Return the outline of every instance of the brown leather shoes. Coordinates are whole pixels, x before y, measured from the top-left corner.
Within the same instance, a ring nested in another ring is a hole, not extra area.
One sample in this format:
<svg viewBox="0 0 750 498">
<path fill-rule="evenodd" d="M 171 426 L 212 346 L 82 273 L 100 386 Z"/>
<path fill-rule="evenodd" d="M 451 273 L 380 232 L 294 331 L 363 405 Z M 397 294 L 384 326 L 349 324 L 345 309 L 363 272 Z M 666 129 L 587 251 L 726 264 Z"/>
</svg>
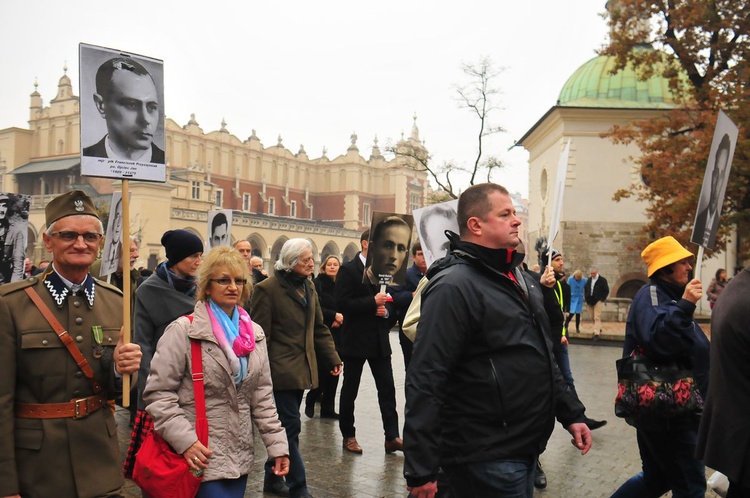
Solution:
<svg viewBox="0 0 750 498">
<path fill-rule="evenodd" d="M 363 454 L 363 450 L 359 445 L 355 437 L 349 437 L 343 439 L 343 449 L 349 452 L 359 454 Z"/>
<path fill-rule="evenodd" d="M 385 441 L 384 447 L 386 453 L 393 453 L 397 451 L 403 451 L 403 443 L 402 439 L 397 437 L 393 439 Z"/>
</svg>

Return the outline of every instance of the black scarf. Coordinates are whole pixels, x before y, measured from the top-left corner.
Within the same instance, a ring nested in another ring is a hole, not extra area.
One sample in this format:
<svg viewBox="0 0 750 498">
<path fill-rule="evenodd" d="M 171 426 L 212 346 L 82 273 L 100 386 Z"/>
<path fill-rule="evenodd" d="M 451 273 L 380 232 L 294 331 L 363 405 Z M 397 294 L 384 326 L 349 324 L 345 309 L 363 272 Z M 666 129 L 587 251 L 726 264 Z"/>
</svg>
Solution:
<svg viewBox="0 0 750 498">
<path fill-rule="evenodd" d="M 166 262 L 164 262 L 158 266 L 156 272 L 157 276 L 170 285 L 176 290 L 190 297 L 194 297 L 196 289 L 195 277 L 189 276 L 182 276 L 175 273 L 168 267 Z"/>
<path fill-rule="evenodd" d="M 300 300 L 305 308 L 309 301 L 308 290 L 306 284 L 309 280 L 307 276 L 302 275 L 290 270 L 284 270 L 276 273 L 284 278 L 293 286 L 300 296 Z"/>
<path fill-rule="evenodd" d="M 685 286 L 681 286 L 667 281 L 657 277 L 656 278 L 652 277 L 651 282 L 661 288 L 672 300 L 676 301 L 680 301 L 684 293 Z"/>
</svg>

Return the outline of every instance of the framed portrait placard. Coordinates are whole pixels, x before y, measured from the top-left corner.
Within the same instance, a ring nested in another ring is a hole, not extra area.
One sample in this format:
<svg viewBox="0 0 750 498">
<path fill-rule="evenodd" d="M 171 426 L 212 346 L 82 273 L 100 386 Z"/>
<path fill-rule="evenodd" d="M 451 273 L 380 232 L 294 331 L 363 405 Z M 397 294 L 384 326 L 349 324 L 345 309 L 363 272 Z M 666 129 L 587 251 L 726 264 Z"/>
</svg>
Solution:
<svg viewBox="0 0 750 498">
<path fill-rule="evenodd" d="M 414 222 L 422 248 L 427 267 L 431 266 L 434 261 L 448 255 L 450 247 L 449 239 L 445 236 L 445 231 L 449 230 L 455 233 L 460 233 L 457 218 L 457 211 L 458 199 L 436 204 L 413 210 Z"/>
<path fill-rule="evenodd" d="M 707 249 L 713 249 L 716 240 L 725 193 L 739 131 L 737 127 L 723 111 L 719 111 L 717 122 L 700 194 L 698 206 L 690 241 Z"/>
<path fill-rule="evenodd" d="M 412 215 L 393 213 L 373 212 L 365 269 L 362 282 L 370 282 L 377 285 L 403 285 L 406 280 L 408 257 L 411 243 L 414 220 Z"/>
<path fill-rule="evenodd" d="M 107 48 L 84 44 L 79 44 L 80 76 L 81 175 L 158 182 L 166 182 L 163 61 Z"/>
</svg>

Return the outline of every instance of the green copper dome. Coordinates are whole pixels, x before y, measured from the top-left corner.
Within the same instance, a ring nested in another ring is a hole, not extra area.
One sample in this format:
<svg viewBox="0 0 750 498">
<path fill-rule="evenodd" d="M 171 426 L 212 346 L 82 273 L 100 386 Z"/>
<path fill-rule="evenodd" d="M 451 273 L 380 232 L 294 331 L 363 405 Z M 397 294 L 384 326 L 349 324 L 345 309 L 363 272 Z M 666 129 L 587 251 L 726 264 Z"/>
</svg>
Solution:
<svg viewBox="0 0 750 498">
<path fill-rule="evenodd" d="M 597 56 L 584 64 L 578 69 L 573 74 L 567 81 L 559 94 L 558 105 L 568 107 L 625 108 L 640 108 L 647 109 L 672 108 L 677 106 L 669 87 L 668 79 L 661 76 L 656 75 L 644 81 L 639 79 L 631 66 L 612 74 L 612 70 L 615 66 L 615 58 L 610 56 Z M 643 46 L 635 50 L 653 50 L 653 48 Z"/>
</svg>

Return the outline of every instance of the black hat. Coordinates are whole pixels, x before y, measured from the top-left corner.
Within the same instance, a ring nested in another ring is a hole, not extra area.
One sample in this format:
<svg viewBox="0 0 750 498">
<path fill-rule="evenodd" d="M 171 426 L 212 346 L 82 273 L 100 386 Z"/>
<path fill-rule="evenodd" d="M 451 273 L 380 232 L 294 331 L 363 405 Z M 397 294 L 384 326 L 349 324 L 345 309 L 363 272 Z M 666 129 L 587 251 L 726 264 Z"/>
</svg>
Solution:
<svg viewBox="0 0 750 498">
<path fill-rule="evenodd" d="M 563 255 L 556 249 L 552 248 L 545 250 L 542 254 L 542 260 L 546 265 L 547 261 L 553 261 L 556 257 Z M 548 257 L 551 251 L 551 258 L 548 258 Z"/>
<path fill-rule="evenodd" d="M 187 257 L 197 253 L 202 253 L 204 249 L 202 240 L 197 236 L 190 232 L 185 230 L 171 230 L 164 233 L 161 239 L 161 244 L 165 247 L 167 260 L 167 266 L 171 267 L 178 263 Z"/>
</svg>

